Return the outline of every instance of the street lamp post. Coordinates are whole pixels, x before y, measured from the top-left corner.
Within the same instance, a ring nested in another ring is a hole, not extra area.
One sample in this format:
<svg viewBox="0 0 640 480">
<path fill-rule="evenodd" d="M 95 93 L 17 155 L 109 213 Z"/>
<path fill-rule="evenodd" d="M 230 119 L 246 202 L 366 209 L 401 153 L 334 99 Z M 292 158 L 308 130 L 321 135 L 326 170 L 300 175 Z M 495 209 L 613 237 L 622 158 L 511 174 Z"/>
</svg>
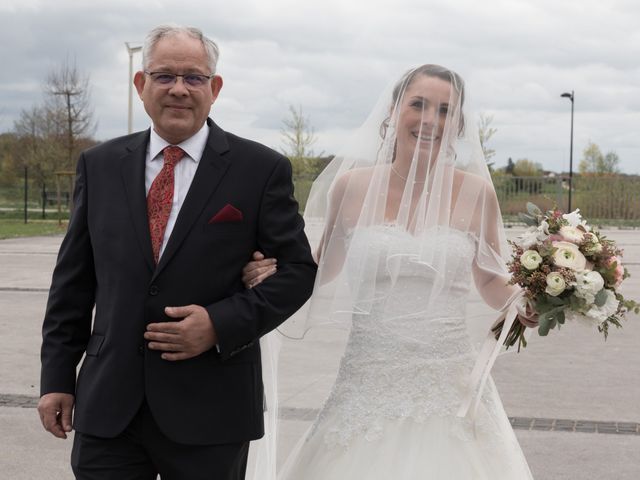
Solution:
<svg viewBox="0 0 640 480">
<path fill-rule="evenodd" d="M 130 46 L 129 42 L 125 42 L 126 47 L 129 55 L 129 86 L 128 109 L 128 134 L 132 133 L 132 114 L 133 80 L 133 54 L 142 50 L 142 46 L 132 47 Z"/>
<path fill-rule="evenodd" d="M 569 177 L 569 185 L 568 208 L 568 212 L 572 212 L 572 182 L 573 170 L 572 166 L 573 154 L 573 135 L 574 113 L 574 92 L 572 89 L 571 93 L 564 93 L 560 96 L 564 98 L 569 98 L 571 102 L 571 121 L 570 144 L 570 154 Z"/>
</svg>

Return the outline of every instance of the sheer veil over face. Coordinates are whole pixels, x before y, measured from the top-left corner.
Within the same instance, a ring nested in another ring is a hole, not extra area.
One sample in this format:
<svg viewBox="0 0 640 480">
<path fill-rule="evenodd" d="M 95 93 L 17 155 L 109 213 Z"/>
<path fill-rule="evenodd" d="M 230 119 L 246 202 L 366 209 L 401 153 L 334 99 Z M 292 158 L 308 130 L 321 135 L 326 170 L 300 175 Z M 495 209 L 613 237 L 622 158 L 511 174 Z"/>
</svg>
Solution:
<svg viewBox="0 0 640 480">
<path fill-rule="evenodd" d="M 454 256 L 443 254 L 443 246 L 433 249 L 434 233 L 442 230 L 453 231 L 473 242 L 475 253 L 473 275 L 479 291 L 490 306 L 500 309 L 506 302 L 513 291 L 495 285 L 504 286 L 506 273 L 501 255 L 505 244 L 499 208 L 479 141 L 478 132 L 466 107 L 464 81 L 454 72 L 438 65 L 424 65 L 409 71 L 384 92 L 368 119 L 314 183 L 307 204 L 305 218 L 309 230 L 321 232 L 310 236 L 315 245 L 319 267 L 314 294 L 305 311 L 288 321 L 280 330 L 287 336 L 300 337 L 311 327 L 322 324 L 349 324 L 354 313 L 367 314 L 374 302 L 380 303 L 393 298 L 397 276 L 407 262 L 412 264 L 417 278 L 426 278 L 424 295 L 434 299 L 449 293 L 440 279 L 446 271 L 457 267 L 450 264 Z M 361 250 L 369 248 L 360 238 L 368 228 L 397 228 L 422 240 L 419 251 L 405 252 L 399 251 L 376 262 Z M 411 337 L 420 342 L 420 331 L 405 332 L 402 323 L 389 319 L 389 333 Z"/>
</svg>

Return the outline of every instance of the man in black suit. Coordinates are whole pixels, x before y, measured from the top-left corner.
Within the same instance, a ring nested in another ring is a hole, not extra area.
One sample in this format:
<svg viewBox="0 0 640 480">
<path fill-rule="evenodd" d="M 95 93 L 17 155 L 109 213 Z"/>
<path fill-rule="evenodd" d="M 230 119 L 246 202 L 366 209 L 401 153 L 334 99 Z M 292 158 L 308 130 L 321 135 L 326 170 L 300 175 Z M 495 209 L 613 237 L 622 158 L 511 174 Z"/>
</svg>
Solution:
<svg viewBox="0 0 640 480">
<path fill-rule="evenodd" d="M 244 479 L 249 441 L 263 436 L 263 398 L 259 338 L 280 324 L 304 303 L 311 293 L 316 270 L 293 194 L 290 164 L 284 157 L 265 147 L 223 131 L 207 117 L 222 86 L 222 77 L 215 75 L 218 47 L 197 29 L 164 25 L 149 32 L 143 52 L 144 71 L 136 72 L 134 83 L 154 126 L 149 130 L 108 141 L 83 153 L 78 162 L 73 212 L 54 272 L 43 328 L 41 397 L 38 409 L 44 428 L 62 439 L 75 428 L 71 465 L 78 479 L 155 479 L 158 472 L 163 480 Z M 241 269 L 257 249 L 278 260 L 278 271 L 254 289 L 245 289 L 241 281 Z M 76 380 L 76 368 L 84 353 L 84 362 Z"/>
</svg>

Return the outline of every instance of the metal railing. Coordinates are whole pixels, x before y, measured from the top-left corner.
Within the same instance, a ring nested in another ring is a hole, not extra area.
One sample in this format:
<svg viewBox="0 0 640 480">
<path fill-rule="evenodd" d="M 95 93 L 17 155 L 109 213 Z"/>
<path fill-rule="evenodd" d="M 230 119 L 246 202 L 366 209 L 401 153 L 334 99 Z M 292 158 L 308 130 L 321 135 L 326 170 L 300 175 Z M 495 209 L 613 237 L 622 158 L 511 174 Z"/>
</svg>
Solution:
<svg viewBox="0 0 640 480">
<path fill-rule="evenodd" d="M 593 223 L 606 223 L 640 227 L 640 176 L 612 175 L 581 175 L 573 177 L 573 208 L 579 208 L 582 214 Z M 526 210 L 526 202 L 532 202 L 544 210 L 557 206 L 566 212 L 569 186 L 566 179 L 562 177 L 516 177 L 504 175 L 495 177 L 493 181 L 503 216 L 507 224 L 518 223 L 517 214 Z M 30 218 L 57 218 L 57 192 L 55 186 L 44 188 L 33 185 L 27 191 L 26 204 Z M 1 216 L 15 215 L 20 216 L 25 207 L 25 186 L 0 187 L 0 211 L 5 213 Z M 303 211 L 314 179 L 309 176 L 299 176 L 294 178 L 295 194 Z M 62 191 L 61 196 L 62 212 L 67 213 L 71 192 Z"/>
<path fill-rule="evenodd" d="M 640 226 L 640 177 L 620 175 L 582 175 L 573 177 L 572 209 L 579 208 L 582 215 L 593 223 L 604 223 L 634 226 Z M 557 206 L 566 212 L 567 208 L 569 185 L 564 177 L 522 177 L 500 176 L 493 179 L 502 213 L 507 223 L 516 222 L 518 213 L 526 210 L 526 202 L 532 202 L 544 210 Z"/>
</svg>

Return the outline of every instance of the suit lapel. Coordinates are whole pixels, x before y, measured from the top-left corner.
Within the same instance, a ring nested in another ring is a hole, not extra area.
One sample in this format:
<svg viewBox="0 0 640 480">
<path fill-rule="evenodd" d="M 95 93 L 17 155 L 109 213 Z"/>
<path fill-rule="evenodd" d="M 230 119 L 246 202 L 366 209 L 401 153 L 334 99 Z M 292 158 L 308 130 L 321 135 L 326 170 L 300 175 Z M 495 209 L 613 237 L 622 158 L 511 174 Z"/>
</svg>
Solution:
<svg viewBox="0 0 640 480">
<path fill-rule="evenodd" d="M 145 173 L 146 151 L 149 140 L 150 131 L 148 130 L 137 135 L 130 144 L 126 147 L 128 152 L 121 159 L 121 171 L 132 221 L 143 256 L 151 271 L 155 269 L 149 231 L 145 190 Z"/>
<path fill-rule="evenodd" d="M 154 279 L 159 274 L 177 251 L 196 221 L 223 177 L 229 165 L 229 160 L 224 155 L 229 149 L 225 133 L 208 118 L 207 122 L 210 128 L 210 133 L 203 154 L 188 192 L 180 211 L 166 247 L 154 273 Z"/>
</svg>

